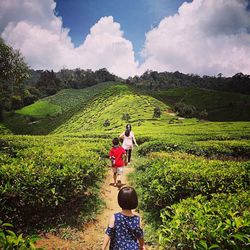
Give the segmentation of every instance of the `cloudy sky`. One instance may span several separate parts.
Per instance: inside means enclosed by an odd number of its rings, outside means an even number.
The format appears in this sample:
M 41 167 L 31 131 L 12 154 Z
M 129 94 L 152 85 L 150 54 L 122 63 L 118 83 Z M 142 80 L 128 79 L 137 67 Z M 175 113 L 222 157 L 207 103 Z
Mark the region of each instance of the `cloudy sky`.
M 64 67 L 73 69 L 79 67 L 85 69 L 90 68 L 94 70 L 105 67 L 111 72 L 124 78 L 137 74 L 141 74 L 148 69 L 160 71 L 177 71 L 202 75 L 216 75 L 220 73 L 228 77 L 238 72 L 250 74 L 250 0 L 195 0 L 191 1 L 177 0 L 128 0 L 124 1 L 118 0 L 13 0 L 0 0 L 0 35 L 8 44 L 21 51 L 31 68 L 38 69 L 53 69 L 57 71 Z

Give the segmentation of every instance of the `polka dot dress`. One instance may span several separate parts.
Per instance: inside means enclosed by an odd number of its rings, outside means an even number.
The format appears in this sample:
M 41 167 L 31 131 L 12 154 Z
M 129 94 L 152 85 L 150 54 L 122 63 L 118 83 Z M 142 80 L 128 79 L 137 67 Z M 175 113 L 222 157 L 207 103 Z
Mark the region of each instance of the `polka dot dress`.
M 140 217 L 135 215 L 133 216 L 126 216 L 121 213 L 117 213 L 113 216 L 115 216 L 115 221 L 114 228 L 112 228 L 108 227 L 106 230 L 106 234 L 110 236 L 111 240 L 110 246 L 109 250 L 139 250 L 139 243 L 138 239 L 143 237 L 143 232 L 141 228 L 140 227 Z

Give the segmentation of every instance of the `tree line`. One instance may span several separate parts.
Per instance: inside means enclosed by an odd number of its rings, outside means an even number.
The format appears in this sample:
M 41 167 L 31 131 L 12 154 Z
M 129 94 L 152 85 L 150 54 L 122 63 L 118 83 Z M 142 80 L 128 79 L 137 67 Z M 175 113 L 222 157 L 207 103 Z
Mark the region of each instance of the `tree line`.
M 140 76 L 129 77 L 125 80 L 118 77 L 111 73 L 105 68 L 94 71 L 90 69 L 84 70 L 79 68 L 75 69 L 68 69 L 64 68 L 57 72 L 46 70 L 34 70 L 29 68 L 20 52 L 5 44 L 4 40 L 0 38 L 0 120 L 3 120 L 3 113 L 13 111 L 22 107 L 33 103 L 39 99 L 56 93 L 62 89 L 69 88 L 80 89 L 92 86 L 102 82 L 111 81 L 118 81 L 135 86 L 156 90 L 167 88 L 186 87 L 193 87 L 235 92 L 246 94 L 250 94 L 250 75 L 246 75 L 242 73 L 238 73 L 231 77 L 225 77 L 221 74 L 214 76 L 202 76 L 191 74 L 185 74 L 178 72 L 160 72 L 148 70 Z
M 210 89 L 216 90 L 223 91 L 235 92 L 245 94 L 250 94 L 250 75 L 244 74 L 240 72 L 235 74 L 231 77 L 225 77 L 220 73 L 216 76 L 206 76 L 208 75 L 201 76 L 193 74 L 185 74 L 177 71 L 175 72 L 160 72 L 148 70 L 141 76 L 129 77 L 125 83 L 147 88 L 151 90 L 157 90 L 166 88 L 187 87 L 192 87 Z
M 123 80 L 118 77 L 108 72 L 107 68 L 104 68 L 94 71 L 90 69 L 85 70 L 77 68 L 72 70 L 63 68 L 59 72 L 55 72 L 52 70 L 36 70 L 30 69 L 22 56 L 18 50 L 15 50 L 11 47 L 5 44 L 4 40 L 0 38 L 0 120 L 3 120 L 5 112 L 10 112 L 23 107 L 24 106 L 34 103 L 38 99 L 57 93 L 61 89 L 69 88 L 80 89 L 92 86 L 102 82 Z

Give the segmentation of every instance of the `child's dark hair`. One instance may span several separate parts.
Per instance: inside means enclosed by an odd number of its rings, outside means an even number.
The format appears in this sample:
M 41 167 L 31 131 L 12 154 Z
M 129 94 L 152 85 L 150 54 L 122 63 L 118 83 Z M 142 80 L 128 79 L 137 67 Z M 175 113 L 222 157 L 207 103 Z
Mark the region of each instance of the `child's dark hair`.
M 127 136 L 127 138 L 130 134 L 131 128 L 132 130 L 131 124 L 127 124 L 126 127 L 125 136 Z
M 118 138 L 114 138 L 112 141 L 113 145 L 115 146 L 119 145 L 119 139 Z
M 138 205 L 138 199 L 137 194 L 134 188 L 130 187 L 126 186 L 128 187 L 124 187 L 119 191 L 118 196 L 118 203 L 121 208 L 127 210 L 135 209 Z

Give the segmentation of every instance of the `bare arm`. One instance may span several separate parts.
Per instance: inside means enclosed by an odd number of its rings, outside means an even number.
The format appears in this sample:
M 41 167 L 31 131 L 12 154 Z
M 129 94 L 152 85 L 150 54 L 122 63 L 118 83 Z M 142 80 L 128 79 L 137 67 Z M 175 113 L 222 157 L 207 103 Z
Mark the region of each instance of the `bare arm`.
M 120 134 L 119 138 L 124 138 L 125 132 L 124 132 Z
M 140 248 L 138 249 L 142 250 L 146 250 L 144 242 L 144 239 L 142 238 L 137 239 L 139 240 L 139 246 Z
M 146 250 L 145 245 L 144 238 L 140 238 L 138 239 L 139 241 L 139 249 L 142 250 Z M 140 219 L 140 228 L 142 228 L 142 222 Z
M 132 137 L 133 141 L 136 146 L 138 146 L 138 145 L 135 138 L 134 134 L 133 132 Z
M 123 160 L 125 164 L 126 167 L 127 165 L 127 154 L 126 153 L 122 155 Z
M 110 240 L 110 237 L 106 234 L 105 234 L 102 247 L 102 250 L 105 250 Z
M 110 236 L 106 234 L 105 234 L 102 246 L 102 250 L 105 250 L 110 240 Z M 113 228 L 114 226 L 115 218 L 113 214 L 112 217 L 110 219 L 109 223 L 109 227 Z

